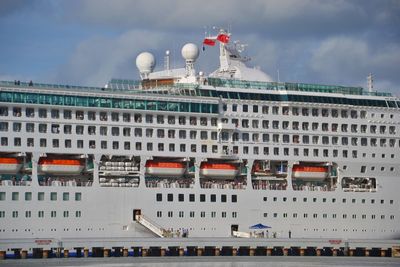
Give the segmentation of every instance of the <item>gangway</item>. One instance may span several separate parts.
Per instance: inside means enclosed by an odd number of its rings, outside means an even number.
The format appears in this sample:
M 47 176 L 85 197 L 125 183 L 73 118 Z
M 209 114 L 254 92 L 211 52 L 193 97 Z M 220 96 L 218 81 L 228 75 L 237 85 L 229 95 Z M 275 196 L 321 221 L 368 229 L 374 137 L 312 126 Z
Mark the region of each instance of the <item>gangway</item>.
M 135 214 L 135 220 L 142 225 L 158 236 L 162 238 L 164 237 L 164 229 L 149 220 L 142 215 L 141 214 L 137 214 L 136 216 Z
M 245 238 L 249 238 L 251 237 L 250 233 L 245 232 L 233 231 L 232 234 L 234 237 Z

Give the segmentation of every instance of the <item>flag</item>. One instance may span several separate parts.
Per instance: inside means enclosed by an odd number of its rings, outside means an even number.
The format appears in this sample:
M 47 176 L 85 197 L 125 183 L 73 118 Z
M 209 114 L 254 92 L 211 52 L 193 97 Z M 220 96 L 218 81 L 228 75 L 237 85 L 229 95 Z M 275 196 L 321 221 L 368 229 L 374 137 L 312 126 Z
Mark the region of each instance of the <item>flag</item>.
M 229 35 L 225 34 L 220 34 L 217 36 L 217 40 L 218 40 L 223 43 L 225 44 L 228 43 L 230 38 Z
M 214 39 L 205 38 L 203 41 L 203 44 L 211 46 L 214 46 L 216 42 L 215 41 Z

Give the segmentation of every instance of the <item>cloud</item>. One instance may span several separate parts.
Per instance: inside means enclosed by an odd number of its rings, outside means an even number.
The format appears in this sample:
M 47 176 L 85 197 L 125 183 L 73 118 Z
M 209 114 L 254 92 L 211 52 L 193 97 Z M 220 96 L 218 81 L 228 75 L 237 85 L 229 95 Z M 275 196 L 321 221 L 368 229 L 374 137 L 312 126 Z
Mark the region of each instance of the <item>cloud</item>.
M 400 44 L 384 43 L 378 48 L 371 47 L 366 41 L 348 37 L 333 37 L 323 41 L 319 47 L 314 52 L 310 62 L 310 70 L 318 77 L 324 77 L 325 82 L 339 82 L 343 83 L 351 81 L 360 83 L 364 85 L 365 78 L 371 71 L 374 75 L 376 80 L 380 80 L 380 84 L 390 86 L 396 86 L 392 83 L 400 83 L 400 78 L 397 74 L 399 69 L 394 66 L 400 66 Z
M 159 1 L 155 0 L 75 0 L 51 2 L 46 0 L 18 1 L 1 1 L 0 16 L 5 12 L 7 16 L 1 16 L 0 33 L 9 37 L 1 46 L 0 57 L 6 59 L 0 69 L 4 72 L 14 68 L 19 73 L 33 73 L 32 64 L 20 64 L 20 58 L 34 63 L 38 79 L 51 82 L 90 85 L 103 85 L 112 77 L 138 79 L 134 58 L 142 51 L 151 51 L 158 59 L 158 69 L 162 69 L 164 50 L 171 49 L 171 61 L 173 67 L 182 67 L 184 63 L 180 55 L 180 49 L 187 42 L 196 42 L 200 47 L 206 26 L 221 26 L 232 30 L 232 40 L 238 39 L 249 45 L 247 54 L 253 59 L 249 64 L 260 68 L 276 79 L 278 68 L 281 81 L 354 85 L 365 85 L 365 77 L 370 71 L 375 74 L 377 85 L 399 88 L 398 68 L 399 64 L 400 25 L 400 0 L 369 1 L 361 0 L 337 0 L 333 1 L 317 0 L 252 0 L 247 2 L 239 0 L 202 1 L 186 0 Z M 209 73 L 218 67 L 218 47 L 207 47 L 196 63 L 196 69 Z M 22 44 L 28 35 L 30 46 Z M 10 26 L 20 25 L 14 30 Z M 18 56 L 6 57 L 13 54 Z
M 84 0 L 68 2 L 66 15 L 68 20 L 78 21 L 85 24 L 117 29 L 153 29 L 174 32 L 202 32 L 204 26 L 211 26 L 232 27 L 236 32 L 245 33 L 270 34 L 276 38 L 286 39 L 301 38 L 308 38 L 312 36 L 325 36 L 335 33 L 358 34 L 370 28 L 373 23 L 379 21 L 391 21 L 394 17 L 398 17 L 398 3 L 394 1 L 379 1 L 379 5 L 362 1 L 336 0 L 337 1 L 295 0 L 253 0 L 249 2 L 238 0 L 221 0 L 217 1 L 209 0 L 198 1 L 190 0 L 172 0 L 168 1 L 148 0 L 139 0 L 135 1 L 125 0 L 110 1 L 106 0 Z
M 172 42 L 173 37 L 169 37 L 164 33 L 135 30 L 121 34 L 115 38 L 109 38 L 102 36 L 98 36 L 89 38 L 80 43 L 73 52 L 68 63 L 62 66 L 60 71 L 57 72 L 52 80 L 61 81 L 68 83 L 76 83 L 94 86 L 103 86 L 110 78 L 126 78 L 134 79 L 138 77 L 135 64 L 135 58 L 140 52 L 149 51 L 160 57 L 160 53 L 164 51 L 160 46 L 165 45 Z

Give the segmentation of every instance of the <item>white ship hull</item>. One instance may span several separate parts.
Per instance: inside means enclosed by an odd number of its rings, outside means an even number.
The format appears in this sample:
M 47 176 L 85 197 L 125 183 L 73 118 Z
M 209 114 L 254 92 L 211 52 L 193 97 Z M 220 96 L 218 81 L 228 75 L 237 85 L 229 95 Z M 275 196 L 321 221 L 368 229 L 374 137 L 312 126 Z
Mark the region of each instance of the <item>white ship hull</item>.
M 17 180 L 29 175 L 29 182 L 0 183 L 0 250 L 8 250 L 1 240 L 21 240 L 34 237 L 60 240 L 94 238 L 101 244 L 102 238 L 130 238 L 162 236 L 168 230 L 188 232 L 190 237 L 232 237 L 233 231 L 250 232 L 249 226 L 262 223 L 279 238 L 287 238 L 289 230 L 294 238 L 371 239 L 400 239 L 400 182 L 400 99 L 384 94 L 366 94 L 361 88 L 288 83 L 258 82 L 216 78 L 218 71 L 211 77 L 196 76 L 193 67 L 196 51 L 191 44 L 184 55 L 188 57 L 186 69 L 173 72 L 178 76 L 187 71 L 182 77 L 164 78 L 165 73 L 141 73 L 144 79 L 141 83 L 125 82 L 116 88 L 91 88 L 51 86 L 19 86 L 0 81 L 0 122 L 4 124 L 0 133 L 0 158 L 21 155 L 25 162 L 32 162 L 32 168 L 23 169 L 18 165 L 3 165 L 2 173 L 15 172 Z M 75 159 L 80 165 L 69 166 L 40 164 L 42 159 L 61 159 Z M 327 166 L 328 172 L 308 172 L 292 170 L 302 162 L 311 166 Z M 14 124 L 30 125 L 34 132 L 14 131 Z M 259 168 L 253 168 L 255 162 L 269 163 L 261 178 Z M 139 65 L 152 71 L 154 61 Z M 1 174 L 2 180 L 10 181 L 9 176 Z

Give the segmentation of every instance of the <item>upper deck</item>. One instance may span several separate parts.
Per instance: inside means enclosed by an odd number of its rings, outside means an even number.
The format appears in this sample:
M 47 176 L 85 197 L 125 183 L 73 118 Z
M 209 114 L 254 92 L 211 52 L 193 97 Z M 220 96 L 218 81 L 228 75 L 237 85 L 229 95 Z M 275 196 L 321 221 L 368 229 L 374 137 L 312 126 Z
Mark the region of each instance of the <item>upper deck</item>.
M 264 82 L 214 78 L 209 78 L 201 84 L 178 83 L 155 85 L 150 88 L 142 86 L 141 81 L 133 80 L 121 80 L 113 79 L 104 87 L 93 87 L 37 83 L 31 84 L 22 82 L 18 84 L 8 81 L 0 81 L 0 101 L 4 102 L 80 106 L 107 107 L 117 108 L 126 106 L 126 99 L 164 97 L 180 101 L 184 99 L 187 101 L 214 102 L 219 99 L 248 100 L 283 102 L 317 103 L 326 104 L 395 108 L 400 108 L 400 98 L 393 97 L 390 93 L 378 92 L 367 92 L 361 87 L 348 87 L 344 86 L 292 83 Z M 74 98 L 67 101 L 59 99 L 61 94 L 63 98 Z M 217 112 L 217 106 L 211 108 L 211 113 Z M 148 109 L 140 107 L 136 109 Z M 201 107 L 192 110 L 201 109 Z

